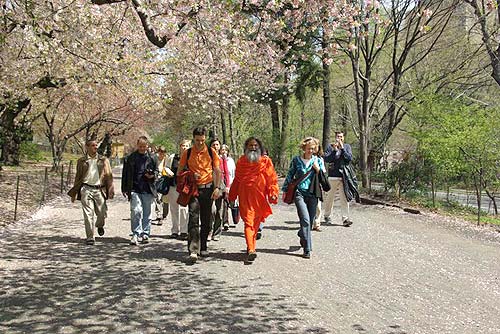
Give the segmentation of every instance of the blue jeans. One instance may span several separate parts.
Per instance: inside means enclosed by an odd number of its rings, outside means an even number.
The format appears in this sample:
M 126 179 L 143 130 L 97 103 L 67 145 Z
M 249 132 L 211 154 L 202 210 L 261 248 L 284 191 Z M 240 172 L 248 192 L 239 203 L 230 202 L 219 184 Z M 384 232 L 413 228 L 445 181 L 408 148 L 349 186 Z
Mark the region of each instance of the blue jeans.
M 131 213 L 131 229 L 133 234 L 139 236 L 147 235 L 149 238 L 151 229 L 151 221 L 150 219 L 152 203 L 153 203 L 154 197 L 151 193 L 140 193 L 132 192 L 131 195 L 130 207 Z
M 318 199 L 313 196 L 306 196 L 301 193 L 298 189 L 295 194 L 295 198 L 294 200 L 297 210 L 298 215 L 300 220 L 300 228 L 298 232 L 298 235 L 301 240 L 301 244 L 304 249 L 304 253 L 308 253 L 312 251 L 312 247 L 311 228 L 315 218 Z

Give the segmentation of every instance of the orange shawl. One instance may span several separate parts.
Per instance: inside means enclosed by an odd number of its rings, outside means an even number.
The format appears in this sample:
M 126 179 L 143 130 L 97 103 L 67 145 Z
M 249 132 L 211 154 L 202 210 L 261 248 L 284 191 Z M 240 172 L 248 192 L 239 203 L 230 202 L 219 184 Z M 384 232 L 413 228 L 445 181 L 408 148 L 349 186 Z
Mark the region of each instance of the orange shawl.
M 269 204 L 269 197 L 273 196 L 278 197 L 279 191 L 277 180 L 277 176 L 272 162 L 270 158 L 266 156 L 262 156 L 257 163 L 250 163 L 244 154 L 237 160 L 235 177 L 231 185 L 229 195 L 229 200 L 234 201 L 238 196 L 239 200 L 240 215 L 245 223 L 251 225 L 255 222 L 263 222 L 265 218 L 272 214 L 272 210 Z

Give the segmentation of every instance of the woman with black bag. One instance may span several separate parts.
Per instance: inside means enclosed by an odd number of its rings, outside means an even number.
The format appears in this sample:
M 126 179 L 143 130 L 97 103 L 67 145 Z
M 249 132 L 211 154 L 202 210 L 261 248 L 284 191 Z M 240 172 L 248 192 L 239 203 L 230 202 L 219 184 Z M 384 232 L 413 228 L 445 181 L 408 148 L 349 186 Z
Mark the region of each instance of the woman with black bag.
M 296 156 L 292 159 L 288 173 L 282 188 L 285 196 L 289 187 L 294 180 L 298 180 L 294 194 L 294 203 L 296 207 L 300 222 L 300 228 L 297 234 L 300 239 L 300 244 L 303 249 L 303 257 L 309 259 L 311 256 L 312 247 L 311 228 L 315 218 L 318 201 L 318 195 L 310 191 L 311 182 L 316 174 L 325 167 L 322 161 L 315 153 L 317 148 L 317 140 L 313 137 L 307 137 L 302 141 L 300 146 L 303 152 L 300 156 Z

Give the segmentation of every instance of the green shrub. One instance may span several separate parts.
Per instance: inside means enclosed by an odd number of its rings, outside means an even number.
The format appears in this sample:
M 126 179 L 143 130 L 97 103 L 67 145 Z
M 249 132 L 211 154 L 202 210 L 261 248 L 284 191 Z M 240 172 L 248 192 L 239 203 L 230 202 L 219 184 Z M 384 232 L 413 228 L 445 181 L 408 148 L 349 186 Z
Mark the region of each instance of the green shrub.
M 22 142 L 20 146 L 20 154 L 22 159 L 27 160 L 36 161 L 40 161 L 44 159 L 42 151 L 41 151 L 35 143 L 31 142 Z

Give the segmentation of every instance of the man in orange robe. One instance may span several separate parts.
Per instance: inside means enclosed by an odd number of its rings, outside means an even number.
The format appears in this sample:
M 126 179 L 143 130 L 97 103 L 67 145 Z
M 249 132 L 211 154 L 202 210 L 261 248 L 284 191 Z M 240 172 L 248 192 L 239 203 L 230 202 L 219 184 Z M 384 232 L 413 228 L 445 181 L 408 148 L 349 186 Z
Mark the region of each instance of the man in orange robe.
M 269 204 L 277 204 L 279 192 L 276 173 L 272 162 L 270 158 L 262 154 L 263 150 L 263 146 L 261 141 L 254 137 L 250 137 L 245 142 L 245 154 L 238 159 L 236 166 L 235 177 L 231 185 L 228 198 L 230 202 L 234 202 L 238 196 L 240 213 L 241 217 L 245 224 L 245 236 L 247 245 L 248 261 L 251 262 L 255 260 L 256 256 L 256 238 L 260 224 L 273 212 Z

